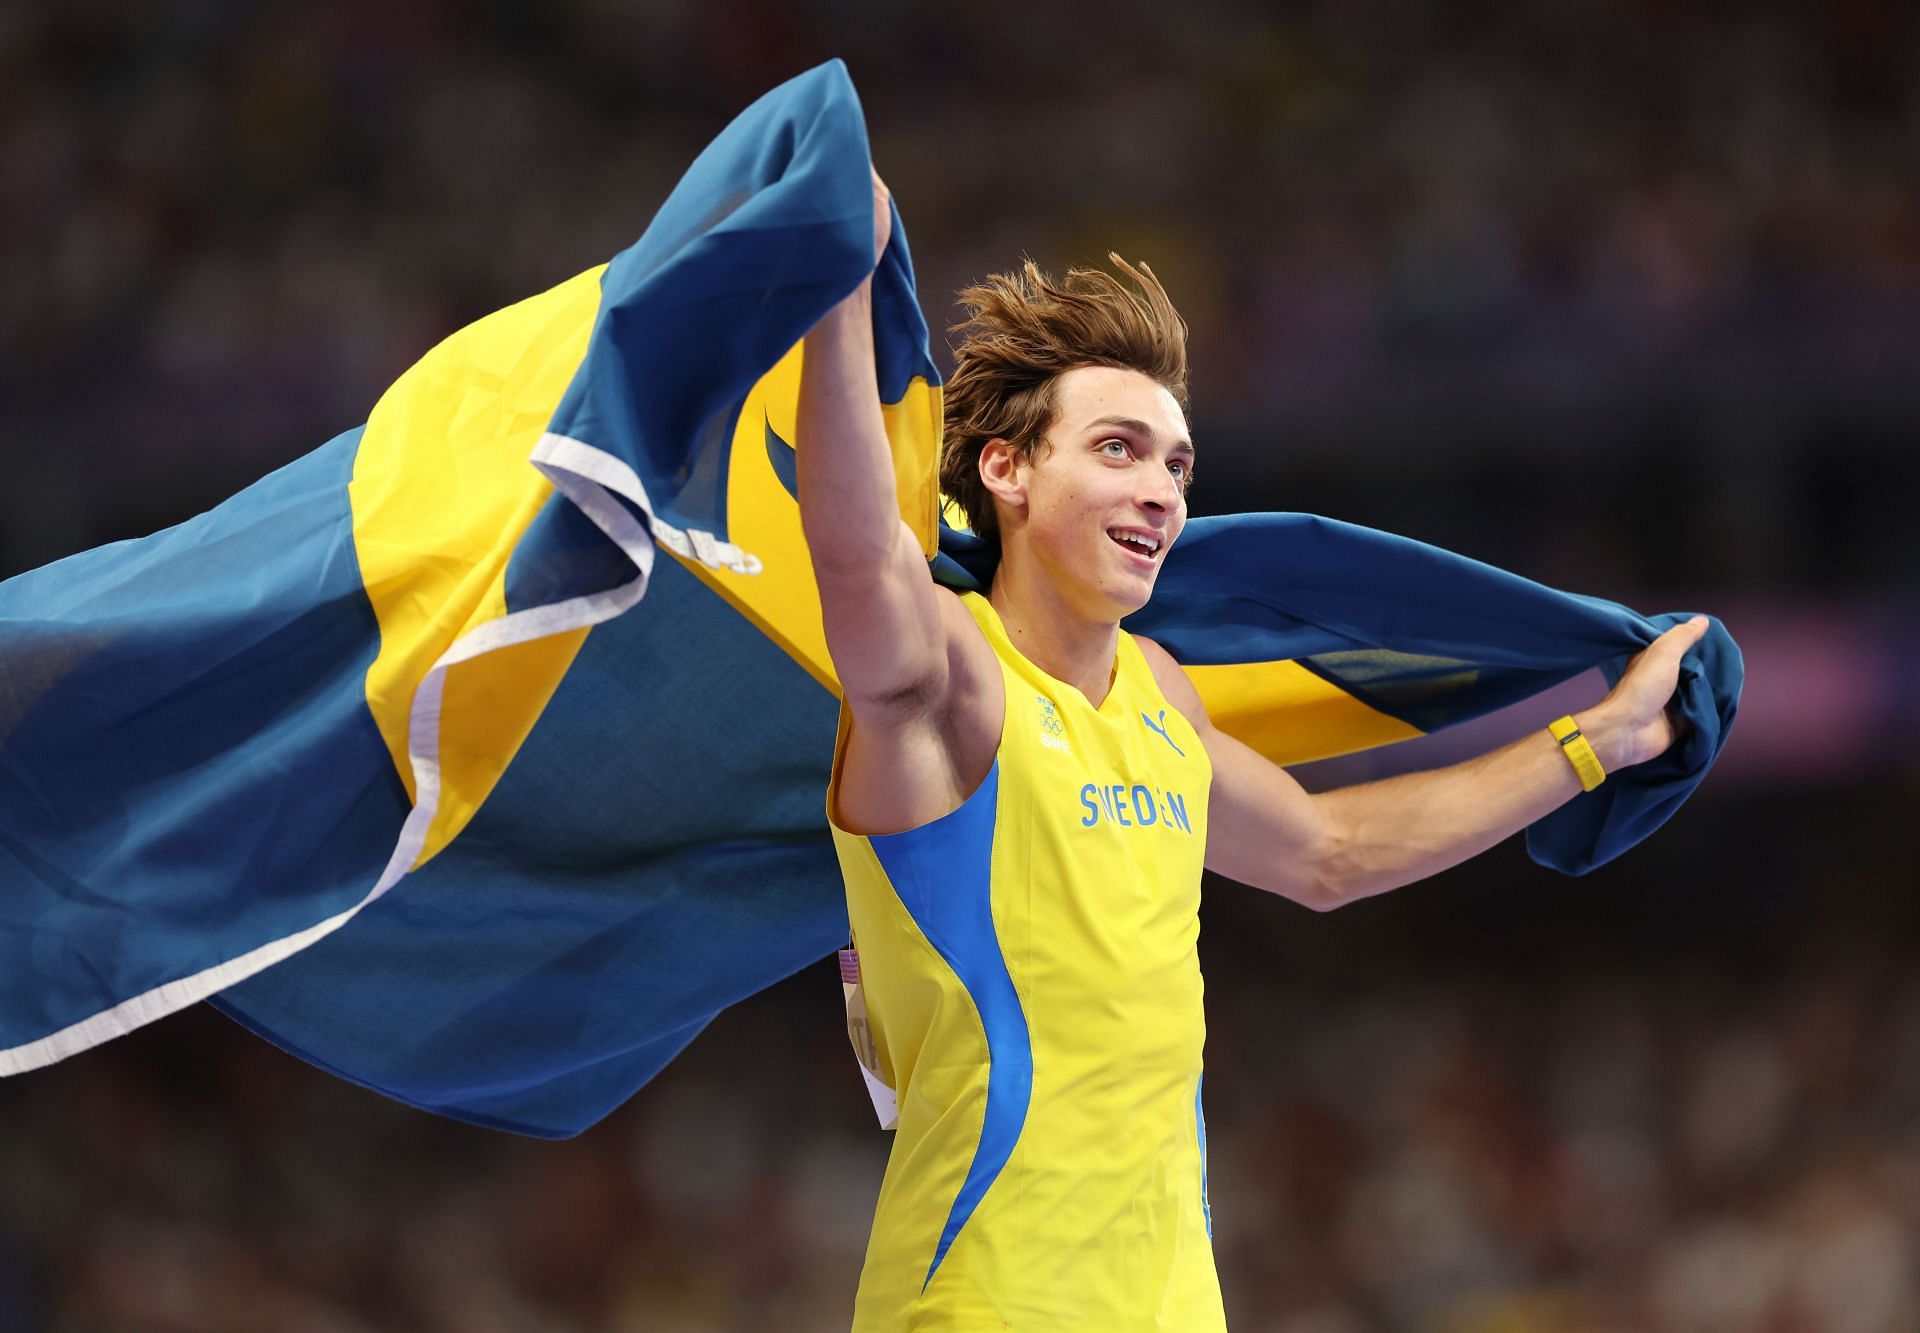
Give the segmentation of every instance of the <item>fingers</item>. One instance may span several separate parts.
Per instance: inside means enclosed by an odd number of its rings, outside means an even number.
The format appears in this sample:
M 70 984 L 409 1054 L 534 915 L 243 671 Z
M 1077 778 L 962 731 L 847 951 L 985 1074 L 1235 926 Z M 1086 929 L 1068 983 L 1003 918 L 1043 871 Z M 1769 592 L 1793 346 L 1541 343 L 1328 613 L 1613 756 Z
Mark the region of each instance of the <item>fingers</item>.
M 1706 616 L 1696 616 L 1662 633 L 1656 640 L 1633 659 L 1628 669 L 1631 674 L 1635 666 L 1645 665 L 1641 680 L 1658 681 L 1657 687 L 1666 699 L 1671 698 L 1683 655 L 1705 635 L 1710 623 Z
M 1649 645 L 1631 658 L 1623 678 L 1631 677 L 1639 681 L 1648 681 L 1658 677 L 1670 682 L 1677 678 L 1680 662 L 1685 653 L 1699 641 L 1710 625 L 1706 616 L 1696 616 L 1665 631 Z M 1670 693 L 1672 686 L 1669 682 L 1663 688 Z
M 875 257 L 877 262 L 884 253 L 890 240 L 892 225 L 892 212 L 890 192 L 875 168 L 870 165 L 873 192 L 875 235 Z
M 1710 625 L 1709 619 L 1703 615 L 1696 615 L 1662 633 L 1646 651 L 1669 655 L 1676 661 L 1703 638 Z

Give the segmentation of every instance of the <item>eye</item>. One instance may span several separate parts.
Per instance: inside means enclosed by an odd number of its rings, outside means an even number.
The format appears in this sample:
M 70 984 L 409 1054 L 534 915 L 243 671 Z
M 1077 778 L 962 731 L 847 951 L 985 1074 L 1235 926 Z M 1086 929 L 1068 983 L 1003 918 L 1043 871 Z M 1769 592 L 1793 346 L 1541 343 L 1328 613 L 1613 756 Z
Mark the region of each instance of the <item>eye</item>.
M 1111 438 L 1102 442 L 1099 447 L 1111 457 L 1121 457 L 1126 455 L 1129 451 L 1127 443 L 1123 440 L 1116 438 Z M 1116 449 L 1120 452 L 1111 452 Z
M 1176 459 L 1171 461 L 1168 466 L 1175 476 L 1184 483 L 1190 478 L 1190 469 L 1187 463 L 1183 460 Z

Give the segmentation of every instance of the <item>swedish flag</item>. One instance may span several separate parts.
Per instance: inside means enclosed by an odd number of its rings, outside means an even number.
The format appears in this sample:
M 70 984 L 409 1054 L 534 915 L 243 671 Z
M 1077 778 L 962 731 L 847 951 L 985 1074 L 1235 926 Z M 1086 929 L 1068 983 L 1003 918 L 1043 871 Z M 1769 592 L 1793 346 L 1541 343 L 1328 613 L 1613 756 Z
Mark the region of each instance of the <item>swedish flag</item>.
M 0 584 L 0 1074 L 37 1068 L 203 999 L 317 1065 L 423 1108 L 529 1134 L 573 1134 L 627 1098 L 725 1006 L 826 954 L 845 939 L 846 917 L 822 808 L 838 705 L 795 501 L 792 446 L 803 334 L 874 268 L 867 140 L 853 88 L 837 61 L 792 80 L 751 107 L 698 159 L 638 242 L 606 265 L 461 330 L 404 375 L 356 428 L 179 528 L 82 554 Z M 1479 715 L 1597 666 L 1614 672 L 1662 623 L 1381 534 L 1293 514 L 1191 522 L 1137 623 L 1189 666 L 1219 724 L 1283 762 L 1385 744 Z M 939 388 L 898 223 L 875 279 L 876 351 L 903 512 L 943 582 L 969 587 L 990 570 L 992 551 L 938 519 Z M 1717 754 L 1738 701 L 1739 654 L 1717 624 L 1682 673 L 1690 735 L 1674 753 L 1577 800 L 1530 833 L 1537 857 L 1573 872 L 1618 853 L 1671 814 Z

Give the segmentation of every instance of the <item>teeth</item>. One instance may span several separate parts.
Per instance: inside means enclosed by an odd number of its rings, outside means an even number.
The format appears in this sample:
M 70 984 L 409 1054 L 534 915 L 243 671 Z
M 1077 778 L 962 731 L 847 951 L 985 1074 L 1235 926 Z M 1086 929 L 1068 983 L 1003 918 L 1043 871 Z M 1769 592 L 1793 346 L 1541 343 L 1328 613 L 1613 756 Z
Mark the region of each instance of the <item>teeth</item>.
M 1136 533 L 1126 532 L 1119 530 L 1109 530 L 1109 535 L 1116 540 L 1128 544 L 1139 547 L 1149 554 L 1156 552 L 1160 544 L 1157 538 L 1147 537 Z

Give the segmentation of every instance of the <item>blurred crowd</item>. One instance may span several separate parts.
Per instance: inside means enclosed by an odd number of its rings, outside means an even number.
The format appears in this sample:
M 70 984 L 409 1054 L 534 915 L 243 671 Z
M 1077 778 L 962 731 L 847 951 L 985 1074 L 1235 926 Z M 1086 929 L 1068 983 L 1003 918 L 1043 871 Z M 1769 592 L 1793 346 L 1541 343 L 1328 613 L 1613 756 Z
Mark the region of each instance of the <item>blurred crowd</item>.
M 557 0 L 544 4 L 79 1 L 5 7 L 0 37 L 0 446 L 23 481 L 0 506 L 0 570 L 172 520 L 359 420 L 398 371 L 458 324 L 600 261 L 631 240 L 698 148 L 747 100 L 810 63 L 841 54 L 863 92 L 878 160 L 905 209 L 934 322 L 957 286 L 1030 253 L 1053 266 L 1120 250 L 1158 264 L 1193 325 L 1196 399 L 1218 503 L 1250 494 L 1412 527 L 1434 486 L 1453 486 L 1468 518 L 1429 520 L 1442 541 L 1475 531 L 1538 485 L 1590 484 L 1596 455 L 1621 457 L 1634 486 L 1603 481 L 1594 504 L 1627 526 L 1647 476 L 1694 495 L 1734 494 L 1690 559 L 1721 578 L 1865 577 L 1895 554 L 1847 533 L 1876 528 L 1886 419 L 1920 420 L 1920 11 L 1886 0 L 1807 6 L 1504 4 L 1469 7 L 1377 0 L 1285 6 L 1200 0 L 1170 17 L 1142 0 L 1085 9 L 994 1 L 942 7 L 759 0 Z M 1810 484 L 1851 520 L 1833 535 L 1792 512 Z M 1529 532 L 1522 513 L 1511 551 L 1558 571 L 1554 534 Z M 1606 523 L 1579 522 L 1558 546 L 1616 545 Z M 1600 566 L 1649 582 L 1645 566 L 1603 554 Z M 1525 480 L 1512 494 L 1484 483 L 1492 473 Z M 99 474 L 129 481 L 103 499 Z
M 1920 920 L 1909 882 L 1885 875 L 1902 796 L 1862 796 L 1885 834 L 1820 858 L 1802 853 L 1784 801 L 1769 833 L 1738 839 L 1753 811 L 1704 810 L 1588 880 L 1560 881 L 1508 851 L 1401 894 L 1321 917 L 1223 882 L 1208 886 L 1201 947 L 1209 983 L 1207 1108 L 1215 1247 L 1235 1333 L 1908 1333 L 1920 1314 L 1920 989 L 1906 964 Z M 837 977 L 825 962 L 730 1013 L 625 1108 L 575 1141 L 549 1145 L 451 1124 L 330 1080 L 201 1010 L 0 1089 L 0 1326 L 23 1333 L 829 1333 L 846 1328 L 885 1150 L 839 1026 Z

